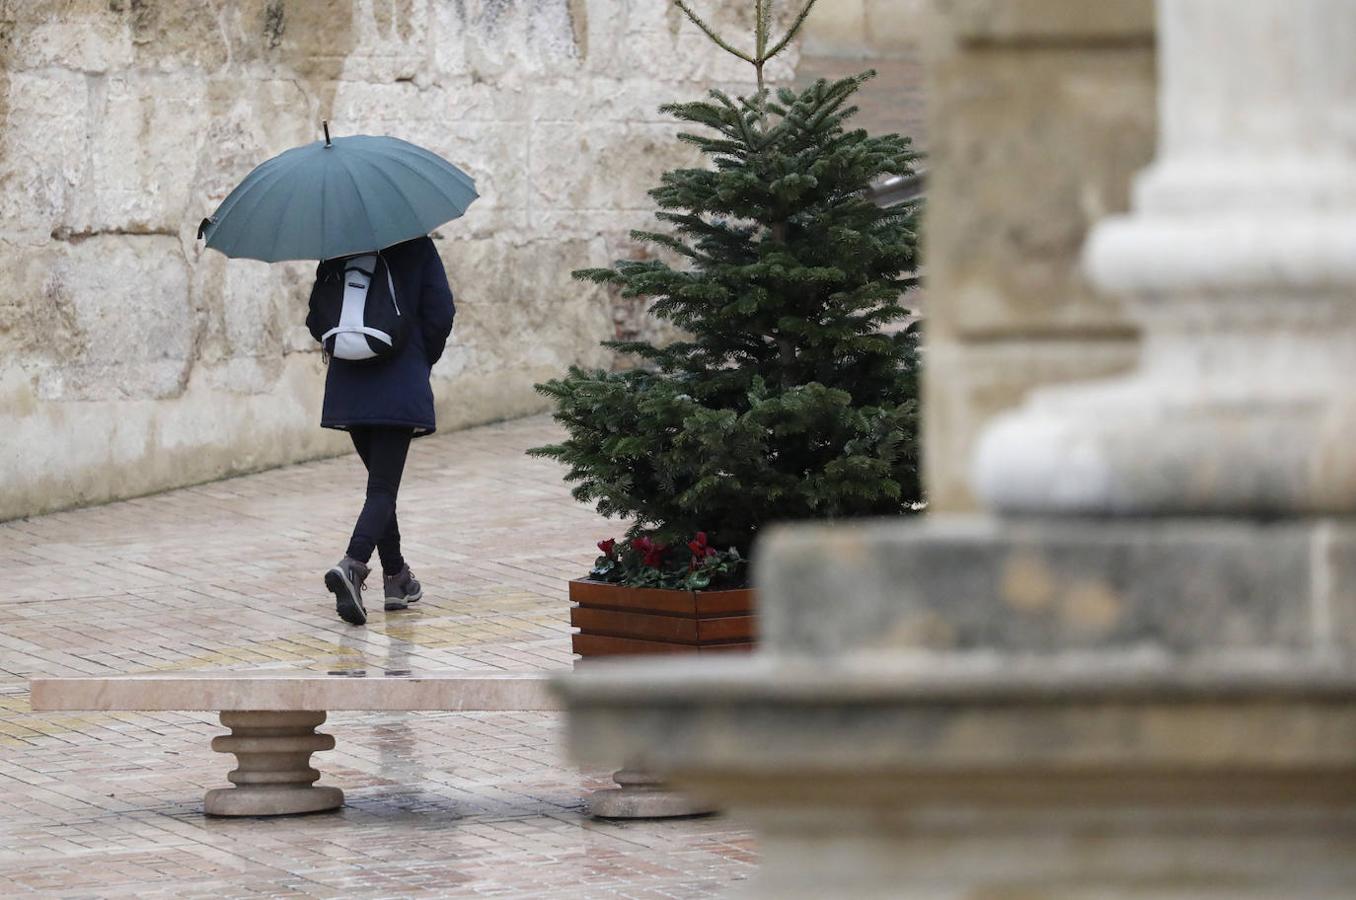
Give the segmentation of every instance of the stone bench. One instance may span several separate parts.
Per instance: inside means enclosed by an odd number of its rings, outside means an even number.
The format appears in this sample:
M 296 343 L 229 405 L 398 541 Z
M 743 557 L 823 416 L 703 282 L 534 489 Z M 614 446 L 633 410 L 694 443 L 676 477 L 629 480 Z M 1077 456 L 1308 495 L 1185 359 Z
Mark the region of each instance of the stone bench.
M 211 674 L 184 673 L 106 677 L 37 678 L 31 680 L 31 704 L 33 711 L 215 711 L 231 733 L 212 739 L 212 750 L 235 754 L 239 766 L 227 776 L 235 787 L 208 791 L 203 811 L 216 816 L 264 816 L 308 813 L 338 808 L 344 795 L 338 787 L 315 785 L 321 774 L 309 764 L 311 753 L 335 748 L 334 736 L 315 733 L 329 711 L 524 711 L 560 709 L 559 703 L 548 693 L 546 673 L 430 674 L 357 676 L 299 672 L 287 673 L 234 672 Z

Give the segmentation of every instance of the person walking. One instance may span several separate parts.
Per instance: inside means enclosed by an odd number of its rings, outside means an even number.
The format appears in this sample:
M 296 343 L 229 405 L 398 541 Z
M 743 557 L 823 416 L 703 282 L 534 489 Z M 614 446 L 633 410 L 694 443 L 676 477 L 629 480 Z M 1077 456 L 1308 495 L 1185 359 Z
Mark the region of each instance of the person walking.
M 321 345 L 328 364 L 321 426 L 348 431 L 368 473 L 366 497 L 344 557 L 323 576 L 341 618 L 357 626 L 367 621 L 362 594 L 373 549 L 379 553 L 384 575 L 385 609 L 400 610 L 421 598 L 422 589 L 402 557 L 395 505 L 411 439 L 436 431 L 430 373 L 451 334 L 455 308 L 443 265 L 428 233 L 463 215 L 478 196 L 473 178 L 437 153 L 390 135 L 331 136 L 327 120 L 321 124 L 325 138 L 287 150 L 256 166 L 198 226 L 198 239 L 228 257 L 267 261 L 320 260 L 307 318 L 308 329 Z
M 424 236 L 385 248 L 380 254 L 402 314 L 409 317 L 404 344 L 392 355 L 381 359 L 356 361 L 329 357 L 321 422 L 322 427 L 347 431 L 367 471 L 365 500 L 355 523 L 344 557 L 324 574 L 325 587 L 334 594 L 338 616 L 353 625 L 364 625 L 368 618 L 362 596 L 374 548 L 381 562 L 386 612 L 402 610 L 422 598 L 422 589 L 402 555 L 397 514 L 397 498 L 411 440 L 436 432 L 433 394 L 430 382 L 431 369 L 443 353 L 454 323 L 455 304 L 443 264 L 431 238 Z M 306 326 L 323 347 L 326 324 L 316 308 L 314 291 Z

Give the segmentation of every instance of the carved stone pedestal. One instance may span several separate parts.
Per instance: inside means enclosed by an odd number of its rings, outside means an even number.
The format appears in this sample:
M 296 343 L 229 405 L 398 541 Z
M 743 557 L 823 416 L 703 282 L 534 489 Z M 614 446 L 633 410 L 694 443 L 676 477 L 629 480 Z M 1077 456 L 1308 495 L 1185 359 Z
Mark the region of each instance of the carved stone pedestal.
M 331 735 L 317 734 L 314 729 L 326 720 L 326 712 L 224 711 L 220 717 L 222 724 L 231 729 L 231 734 L 213 738 L 212 750 L 235 754 L 239 766 L 226 776 L 236 787 L 209 791 L 204 800 L 204 813 L 219 816 L 266 816 L 299 814 L 335 809 L 343 805 L 343 793 L 339 788 L 313 785 L 321 774 L 309 765 L 312 752 L 334 749 L 335 741 Z

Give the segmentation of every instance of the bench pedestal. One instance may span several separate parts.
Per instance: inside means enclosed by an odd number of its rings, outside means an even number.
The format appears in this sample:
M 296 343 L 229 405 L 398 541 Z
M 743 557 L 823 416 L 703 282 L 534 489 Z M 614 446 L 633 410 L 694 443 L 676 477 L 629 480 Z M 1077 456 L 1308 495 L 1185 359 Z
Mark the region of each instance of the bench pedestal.
M 324 711 L 223 711 L 220 715 L 222 724 L 231 729 L 231 734 L 215 737 L 211 745 L 214 751 L 235 754 L 239 766 L 227 776 L 235 787 L 211 790 L 205 796 L 204 813 L 219 816 L 270 816 L 317 812 L 339 808 L 343 802 L 343 793 L 339 788 L 313 785 L 321 774 L 309 764 L 312 752 L 334 749 L 334 736 L 315 733 L 315 728 L 326 720 Z
M 642 818 L 667 818 L 709 815 L 717 811 L 714 807 L 697 801 L 682 793 L 676 792 L 662 779 L 638 769 L 623 768 L 612 775 L 618 788 L 597 790 L 591 793 L 586 800 L 590 815 L 601 818 L 633 819 Z

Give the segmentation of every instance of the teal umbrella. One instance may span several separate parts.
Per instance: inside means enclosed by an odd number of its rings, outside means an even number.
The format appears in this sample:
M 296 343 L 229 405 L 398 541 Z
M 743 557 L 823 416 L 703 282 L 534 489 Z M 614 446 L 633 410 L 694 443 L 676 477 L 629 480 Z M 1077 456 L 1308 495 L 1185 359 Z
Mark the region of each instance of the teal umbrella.
M 477 196 L 473 180 L 458 168 L 432 152 L 394 137 L 359 135 L 330 139 L 327 122 L 324 140 L 289 150 L 257 166 L 200 226 L 198 236 L 224 255 L 270 261 L 328 259 L 377 250 L 427 234 L 439 225 L 462 215 Z

